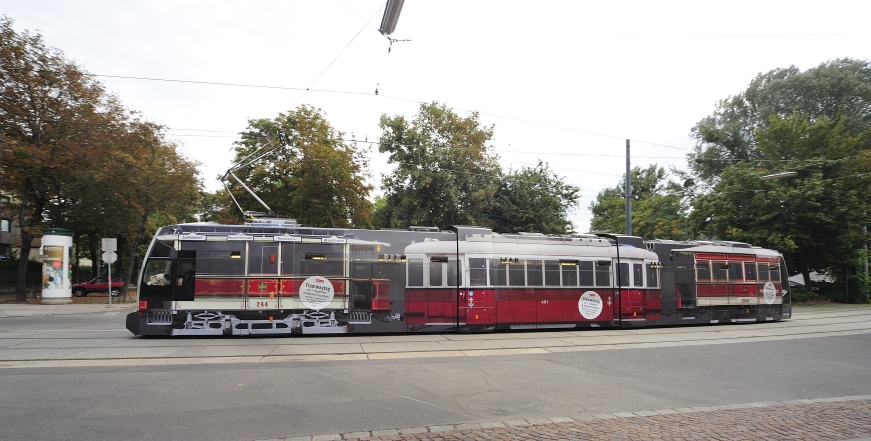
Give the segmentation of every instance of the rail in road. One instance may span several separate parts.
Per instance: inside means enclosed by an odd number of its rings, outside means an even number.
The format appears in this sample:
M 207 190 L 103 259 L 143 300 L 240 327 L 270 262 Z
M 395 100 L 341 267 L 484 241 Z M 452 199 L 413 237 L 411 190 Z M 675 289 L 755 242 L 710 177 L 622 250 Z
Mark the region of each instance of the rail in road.
M 116 318 L 117 326 L 95 327 L 73 322 L 67 327 L 29 325 L 22 323 L 17 326 L 0 328 L 0 368 L 79 366 L 111 366 L 219 363 L 262 363 L 286 361 L 343 360 L 367 360 L 436 357 L 464 357 L 498 355 L 541 354 L 559 352 L 593 351 L 676 346 L 721 344 L 871 333 L 871 308 L 850 308 L 845 309 L 799 312 L 790 320 L 781 322 L 642 329 L 491 333 L 485 334 L 418 334 L 402 335 L 211 338 L 152 338 L 132 337 L 123 327 L 123 312 L 110 312 L 99 314 L 100 320 L 89 320 L 90 323 L 105 323 L 108 318 Z

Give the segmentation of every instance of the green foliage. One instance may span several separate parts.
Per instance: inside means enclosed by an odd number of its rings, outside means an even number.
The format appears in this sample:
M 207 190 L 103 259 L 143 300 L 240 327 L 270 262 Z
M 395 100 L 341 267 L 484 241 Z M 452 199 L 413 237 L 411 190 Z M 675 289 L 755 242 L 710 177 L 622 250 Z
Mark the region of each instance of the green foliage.
M 126 109 L 114 95 L 108 94 L 97 80 L 59 50 L 46 46 L 39 34 L 15 31 L 10 18 L 0 18 L 0 130 L 4 170 L 1 191 L 14 202 L 3 211 L 15 211 L 21 230 L 22 255 L 28 255 L 31 241 L 41 236 L 43 227 L 62 227 L 73 230 L 75 237 L 86 237 L 92 251 L 94 241 L 101 237 L 119 238 L 119 256 L 125 260 L 127 279 L 134 270 L 136 252 L 151 221 L 159 217 L 188 221 L 197 198 L 197 164 L 182 157 L 174 145 L 163 138 L 161 126 L 141 121 L 136 113 Z M 24 264 L 19 267 L 18 295 L 23 295 Z
M 548 169 L 548 165 L 540 161 L 536 167 L 525 167 L 518 171 L 511 171 L 502 177 L 495 195 L 495 206 L 488 215 L 493 229 L 503 233 L 534 232 L 549 234 L 565 234 L 573 231 L 573 226 L 568 219 L 568 211 L 577 206 L 580 198 L 580 188 L 564 183 L 562 179 Z
M 632 220 L 633 234 L 650 239 L 654 238 L 679 240 L 687 238 L 682 226 L 686 224 L 686 209 L 682 201 L 682 188 L 672 181 L 667 181 L 665 169 L 654 164 L 645 169 L 638 167 L 633 168 L 630 174 L 632 205 Z M 615 187 L 607 188 L 600 192 L 590 206 L 593 217 L 590 230 L 600 232 L 623 233 L 625 229 L 625 200 L 623 196 L 625 189 L 622 183 Z M 625 176 L 621 179 L 625 182 Z
M 493 128 L 481 126 L 477 112 L 463 119 L 444 105 L 434 102 L 421 105 L 417 116 L 410 122 L 403 117 L 382 115 L 380 125 L 383 132 L 380 138 L 379 152 L 390 153 L 388 162 L 397 165 L 393 172 L 383 177 L 382 186 L 385 192 L 386 204 L 379 212 L 378 224 L 383 227 L 404 228 L 413 225 L 436 226 L 444 228 L 450 225 L 489 225 L 488 211 L 493 210 L 501 172 L 496 156 L 487 144 L 492 139 Z
M 689 155 L 688 167 L 703 191 L 715 184 L 722 171 L 734 162 L 766 159 L 764 154 L 756 149 L 756 132 L 769 126 L 772 115 L 787 119 L 794 113 L 803 114 L 809 121 L 836 120 L 839 114 L 843 116 L 844 132 L 857 134 L 871 126 L 871 66 L 868 61 L 845 59 L 836 59 L 803 72 L 794 66 L 772 70 L 753 79 L 746 90 L 719 102 L 714 113 L 700 121 L 692 130 L 692 136 L 698 141 L 694 152 Z
M 255 160 L 234 173 L 277 214 L 294 216 L 301 224 L 324 227 L 371 226 L 372 204 L 367 198 L 373 187 L 365 182 L 369 176 L 367 151 L 343 140 L 344 133 L 334 130 L 320 110 L 307 106 L 302 106 L 272 119 L 249 119 L 247 130 L 241 134 L 241 140 L 235 142 L 236 164 L 251 156 Z M 227 182 L 243 209 L 259 211 L 265 210 L 237 185 L 233 179 Z M 269 140 L 276 139 L 280 133 L 287 136 L 288 143 L 276 141 L 264 150 L 260 150 Z

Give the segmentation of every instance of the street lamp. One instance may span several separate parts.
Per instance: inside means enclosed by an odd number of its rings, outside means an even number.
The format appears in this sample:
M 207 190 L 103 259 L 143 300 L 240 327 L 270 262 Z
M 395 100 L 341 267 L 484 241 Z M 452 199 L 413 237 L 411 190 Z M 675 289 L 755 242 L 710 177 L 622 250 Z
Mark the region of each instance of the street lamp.
M 389 35 L 393 33 L 396 27 L 404 2 L 404 0 L 388 0 L 386 4 L 379 31 L 383 35 Z
M 793 171 L 790 171 L 786 172 L 780 172 L 762 176 L 758 179 L 763 180 L 776 179 L 790 177 L 797 175 L 797 172 Z

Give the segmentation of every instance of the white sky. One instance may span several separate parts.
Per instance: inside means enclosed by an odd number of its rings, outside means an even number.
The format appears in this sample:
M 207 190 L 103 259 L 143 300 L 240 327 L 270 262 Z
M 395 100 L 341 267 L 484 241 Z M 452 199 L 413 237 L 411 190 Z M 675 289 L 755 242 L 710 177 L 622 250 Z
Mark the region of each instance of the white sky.
M 14 19 L 16 30 L 40 30 L 48 45 L 59 48 L 93 74 L 328 90 L 323 92 L 100 78 L 126 105 L 171 128 L 170 135 L 184 144 L 184 154 L 201 162 L 202 181 L 209 191 L 221 187 L 215 177 L 230 167 L 232 142 L 250 118 L 272 118 L 303 103 L 323 109 L 334 128 L 374 142 L 379 136 L 378 120 L 381 114 L 415 116 L 420 102 L 439 101 L 460 111 L 478 110 L 485 125 L 495 124 L 494 146 L 505 169 L 534 165 L 540 158 L 569 183 L 581 188 L 583 199 L 571 218 L 580 232 L 589 230 L 590 204 L 602 188 L 617 186 L 625 169 L 625 139 L 632 139 L 632 167 L 654 163 L 686 169 L 684 156 L 693 144 L 688 134 L 695 123 L 712 112 L 717 101 L 744 90 L 756 73 L 794 65 L 804 70 L 841 56 L 868 60 L 871 37 L 867 24 L 871 1 L 782 1 L 676 2 L 486 1 L 406 0 L 393 38 L 413 40 L 394 43 L 390 54 L 388 40 L 378 32 L 385 0 L 257 1 L 91 1 L 4 0 L 0 12 Z M 381 174 L 390 170 L 386 156 L 373 151 L 371 163 L 376 186 Z

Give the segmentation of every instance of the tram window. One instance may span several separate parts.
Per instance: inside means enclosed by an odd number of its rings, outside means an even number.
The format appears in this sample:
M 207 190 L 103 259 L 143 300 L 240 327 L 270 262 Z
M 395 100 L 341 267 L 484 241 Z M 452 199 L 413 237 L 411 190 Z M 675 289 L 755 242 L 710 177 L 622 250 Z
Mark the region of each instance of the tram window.
M 562 270 L 562 286 L 569 286 L 573 287 L 578 286 L 578 261 L 560 261 L 560 266 Z
M 508 273 L 509 279 L 508 281 L 510 286 L 525 286 L 525 261 L 519 261 L 518 263 L 508 264 Z
M 154 257 L 171 257 L 171 251 L 174 247 L 169 243 L 161 240 L 157 240 L 154 245 L 149 256 Z
M 482 258 L 469 258 L 469 262 L 470 286 L 487 286 L 487 272 L 486 259 Z
M 339 244 L 296 244 L 294 248 L 294 260 L 297 265 L 294 274 L 299 275 L 343 277 L 344 273 L 345 261 L 344 246 Z
M 244 275 L 244 262 L 241 258 L 241 252 L 228 250 L 204 250 L 198 253 L 200 260 L 200 270 L 202 274 L 231 275 Z
M 709 262 L 697 262 L 696 265 L 697 281 L 702 282 L 709 282 L 711 279 L 711 275 L 710 273 Z
M 633 266 L 633 282 L 634 286 L 639 287 L 643 286 L 644 281 L 643 272 L 643 264 L 635 263 Z
M 732 282 L 744 282 L 742 263 L 740 262 L 731 262 L 728 264 L 729 280 Z
M 544 260 L 545 286 L 560 286 L 560 268 L 559 261 L 555 260 Z
M 493 286 L 507 286 L 507 262 L 502 259 L 496 258 L 492 258 L 489 263 L 490 265 L 490 284 Z
M 619 263 L 619 270 L 620 286 L 629 286 L 629 263 Z
M 527 286 L 543 286 L 542 260 L 528 260 L 526 266 L 527 264 Z
M 593 262 L 587 261 L 582 261 L 578 263 L 579 275 L 579 286 L 594 286 L 593 266 Z
M 611 261 L 597 261 L 595 268 L 595 286 L 611 286 L 611 277 L 610 273 L 611 267 Z
M 459 281 L 457 275 L 462 273 L 462 262 L 455 260 L 449 260 L 447 264 L 447 286 L 459 286 Z M 459 266 L 459 273 L 458 270 L 458 264 Z
M 169 285 L 170 283 L 171 260 L 162 260 L 150 259 L 146 265 L 143 281 L 146 285 L 159 286 Z
M 647 263 L 647 284 L 648 288 L 654 288 L 659 286 L 658 279 L 658 272 L 656 267 L 651 263 Z
M 245 248 L 246 244 L 243 242 L 207 242 L 185 241 L 182 246 L 184 250 L 197 252 L 197 269 L 199 274 L 222 275 L 244 275 L 245 267 Z
M 714 281 L 727 281 L 727 264 L 724 262 L 712 262 L 712 273 Z
M 249 274 L 254 275 L 278 275 L 278 255 L 279 247 L 277 244 L 263 243 L 251 243 L 249 246 L 248 260 Z
M 407 269 L 408 273 L 407 280 L 407 286 L 421 287 L 424 285 L 423 268 L 423 259 L 419 258 L 407 258 Z
M 776 265 L 772 265 L 769 267 L 770 271 L 770 281 L 774 282 L 778 282 L 781 280 L 780 275 L 779 267 Z
M 765 282 L 769 281 L 769 276 L 768 265 L 766 264 L 759 264 L 758 271 L 758 280 L 761 282 Z
M 757 267 L 755 262 L 744 262 L 745 278 L 746 281 L 754 281 L 757 279 L 756 275 L 756 271 Z
M 446 264 L 442 262 L 437 261 L 435 262 L 429 262 L 429 286 L 443 286 L 443 272 L 442 270 L 445 265 Z

